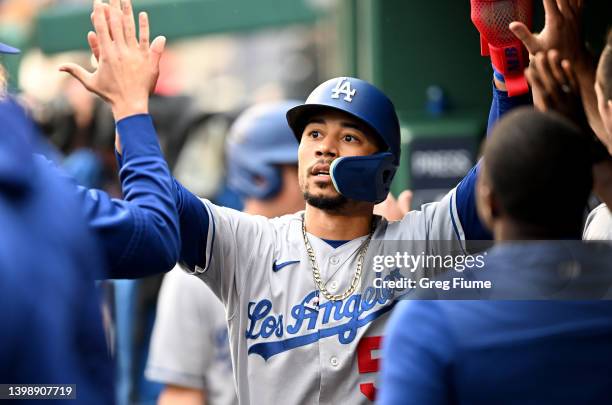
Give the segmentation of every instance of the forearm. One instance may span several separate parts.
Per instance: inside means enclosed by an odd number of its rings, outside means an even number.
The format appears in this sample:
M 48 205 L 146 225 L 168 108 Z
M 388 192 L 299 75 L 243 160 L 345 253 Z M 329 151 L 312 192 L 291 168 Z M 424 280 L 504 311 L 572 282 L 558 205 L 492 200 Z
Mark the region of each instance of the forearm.
M 200 199 L 184 187 L 176 180 L 174 180 L 174 192 L 175 200 L 179 216 L 180 227 L 181 247 L 179 258 L 180 264 L 193 272 L 197 267 L 204 268 L 205 264 L 207 240 L 210 222 L 209 214 L 204 205 Z
M 498 88 L 500 82 L 496 82 L 493 86 L 493 96 L 489 116 L 487 128 L 487 134 L 490 134 L 496 123 L 498 121 L 507 113 L 513 109 L 518 107 L 532 104 L 531 97 L 529 94 L 521 95 L 522 96 L 509 97 L 507 93 L 502 87 Z
M 178 261 L 182 266 L 188 268 L 191 272 L 195 271 L 196 267 L 205 267 L 206 247 L 207 238 L 210 219 L 208 213 L 200 199 L 183 186 L 183 185 L 172 177 L 172 193 L 173 199 L 179 218 L 180 242 L 180 251 Z M 116 153 L 117 162 L 120 169 L 123 167 L 123 157 L 118 153 Z
M 492 239 L 491 233 L 484 228 L 478 216 L 476 207 L 475 190 L 479 170 L 480 162 L 478 162 L 466 175 L 459 184 L 456 189 L 455 202 L 458 214 L 464 233 L 466 240 L 487 240 Z M 513 97 L 509 97 L 505 91 L 499 89 L 493 86 L 493 97 L 488 121 L 487 134 L 490 134 L 496 123 L 500 118 L 511 110 L 520 106 L 530 104 L 531 100 L 528 95 Z
M 110 278 L 135 278 L 170 270 L 176 263 L 180 246 L 178 216 L 173 196 L 173 185 L 169 170 L 162 156 L 151 119 L 148 115 L 136 115 L 117 122 L 117 131 L 122 134 L 124 146 L 120 176 L 125 201 L 110 198 L 102 191 L 80 189 L 79 192 L 82 199 L 88 221 L 99 237 L 108 261 Z

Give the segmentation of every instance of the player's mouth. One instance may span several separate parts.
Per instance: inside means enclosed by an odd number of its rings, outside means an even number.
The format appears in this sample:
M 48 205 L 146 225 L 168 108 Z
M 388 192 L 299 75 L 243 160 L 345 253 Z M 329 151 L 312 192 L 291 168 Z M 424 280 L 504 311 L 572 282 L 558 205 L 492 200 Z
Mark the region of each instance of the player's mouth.
M 314 177 L 315 182 L 320 183 L 326 183 L 331 182 L 330 169 L 330 164 L 317 164 L 310 170 L 310 175 Z

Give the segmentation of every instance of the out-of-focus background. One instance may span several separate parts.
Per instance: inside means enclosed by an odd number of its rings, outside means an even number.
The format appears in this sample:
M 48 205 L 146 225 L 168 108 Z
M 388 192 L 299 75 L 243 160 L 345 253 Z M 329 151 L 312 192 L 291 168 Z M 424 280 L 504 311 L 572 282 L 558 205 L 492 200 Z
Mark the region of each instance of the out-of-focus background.
M 223 146 L 228 127 L 243 109 L 256 102 L 291 98 L 302 99 L 320 82 L 335 76 L 356 76 L 375 83 L 393 100 L 401 119 L 403 143 L 402 161 L 393 186 L 395 194 L 409 187 L 414 192 L 413 207 L 438 198 L 455 185 L 475 163 L 486 125 L 491 93 L 491 69 L 489 59 L 480 56 L 479 37 L 470 20 L 468 0 L 438 0 L 433 2 L 408 0 L 134 0 L 136 11 L 148 11 L 153 35 L 166 35 L 169 45 L 162 61 L 162 73 L 150 107 L 167 160 L 175 176 L 193 192 L 223 205 L 240 208 L 242 203 L 225 186 Z M 22 48 L 21 56 L 2 59 L 10 74 L 10 87 L 30 109 L 43 134 L 50 141 L 49 154 L 85 186 L 102 188 L 119 197 L 114 150 L 114 123 L 109 109 L 72 79 L 56 70 L 60 63 L 72 61 L 93 69 L 93 62 L 87 47 L 86 34 L 90 29 L 91 0 L 0 0 L 0 41 Z M 105 283 L 109 338 L 117 360 L 118 404 L 153 403 L 160 387 L 143 379 L 143 373 L 160 276 L 145 280 Z M 610 0 L 590 0 L 585 7 L 585 35 L 594 53 L 601 52 L 612 7 Z M 543 25 L 542 3 L 535 0 L 535 30 Z
M 135 8 L 149 12 L 153 33 L 166 35 L 170 45 L 164 58 L 162 75 L 152 107 L 166 156 L 177 177 L 196 193 L 211 198 L 222 191 L 223 175 L 222 154 L 215 152 L 221 147 L 225 129 L 235 115 L 252 102 L 288 98 L 304 99 L 311 89 L 327 78 L 343 75 L 360 77 L 376 84 L 391 97 L 400 115 L 404 139 L 402 165 L 394 184 L 395 192 L 410 187 L 414 192 L 413 206 L 432 200 L 456 184 L 473 164 L 485 126 L 490 97 L 490 60 L 479 56 L 478 35 L 469 18 L 469 1 L 439 0 L 433 3 L 401 0 L 261 0 L 255 1 L 225 0 L 135 0 Z M 93 150 L 102 162 L 103 171 L 90 179 L 117 191 L 112 165 L 112 122 L 108 110 L 73 81 L 55 69 L 60 62 L 75 61 L 91 66 L 85 35 L 90 28 L 91 0 L 2 0 L 0 4 L 0 38 L 25 50 L 20 58 L 8 58 L 4 61 L 10 72 L 12 89 L 21 91 L 47 134 L 63 153 L 68 155 L 77 150 Z M 607 17 L 612 14 L 612 4 L 605 0 L 587 1 L 585 13 L 586 36 L 595 53 L 602 49 Z M 535 29 L 543 25 L 543 9 L 539 1 L 535 1 Z M 73 166 L 85 165 L 88 157 L 77 155 Z

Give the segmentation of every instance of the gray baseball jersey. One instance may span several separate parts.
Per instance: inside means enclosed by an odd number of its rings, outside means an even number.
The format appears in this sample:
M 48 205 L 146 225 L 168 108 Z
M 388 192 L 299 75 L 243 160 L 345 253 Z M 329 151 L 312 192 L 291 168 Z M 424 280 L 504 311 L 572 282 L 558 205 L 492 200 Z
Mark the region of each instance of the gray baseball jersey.
M 396 300 L 394 290 L 372 287 L 377 274 L 369 267 L 364 267 L 359 287 L 351 296 L 342 301 L 328 301 L 315 287 L 311 265 L 306 250 L 301 227 L 301 213 L 270 219 L 216 206 L 203 199 L 210 221 L 206 245 L 206 261 L 203 268 L 196 267 L 194 273 L 207 283 L 224 304 L 227 312 L 234 370 L 240 404 L 367 404 L 374 400 L 379 366 L 379 355 L 385 324 Z M 378 242 L 384 240 L 450 241 L 458 249 L 462 249 L 463 232 L 453 201 L 456 193 L 453 189 L 440 202 L 423 205 L 422 210 L 409 212 L 401 221 L 390 223 L 379 217 L 366 258 L 391 252 L 383 252 L 386 245 Z M 339 294 L 348 289 L 356 269 L 358 252 L 366 236 L 350 241 L 335 249 L 325 241 L 308 234 L 327 291 Z M 436 254 L 436 243 L 427 242 L 426 254 Z
M 214 405 L 232 405 L 238 403 L 233 379 L 225 310 L 219 300 L 206 285 L 199 280 L 188 275 L 177 267 L 165 276 L 159 296 L 157 313 L 151 343 L 149 358 L 145 374 L 149 379 L 163 383 L 204 390 L 206 395 L 206 403 Z
M 612 214 L 606 204 L 601 204 L 592 211 L 589 215 L 586 222 L 583 237 L 584 240 L 612 240 Z

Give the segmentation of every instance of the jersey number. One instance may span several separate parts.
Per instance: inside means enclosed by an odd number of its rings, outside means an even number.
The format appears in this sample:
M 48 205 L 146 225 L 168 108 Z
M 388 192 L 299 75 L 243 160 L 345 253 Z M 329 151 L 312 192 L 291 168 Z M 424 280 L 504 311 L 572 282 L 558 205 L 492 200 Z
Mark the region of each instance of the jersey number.
M 358 369 L 360 374 L 371 373 L 377 373 L 379 370 L 379 358 L 372 358 L 372 352 L 381 348 L 382 336 L 376 336 L 372 337 L 363 337 L 357 347 L 358 361 Z M 376 395 L 376 388 L 374 383 L 362 383 L 360 386 L 360 390 L 370 401 L 374 402 Z

